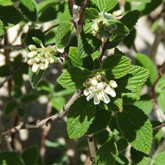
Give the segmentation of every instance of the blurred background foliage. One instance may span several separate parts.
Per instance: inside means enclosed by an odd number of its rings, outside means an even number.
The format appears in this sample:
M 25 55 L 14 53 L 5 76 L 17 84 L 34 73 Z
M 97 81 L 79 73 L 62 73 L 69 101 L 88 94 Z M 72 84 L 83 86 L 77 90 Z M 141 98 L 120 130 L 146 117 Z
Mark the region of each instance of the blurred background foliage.
M 0 0 L 0 131 L 4 131 L 14 127 L 22 123 L 27 123 L 36 122 L 60 111 L 74 92 L 75 91 L 62 88 L 56 81 L 57 78 L 68 64 L 68 61 L 63 65 L 56 63 L 50 66 L 44 74 L 43 78 L 36 89 L 32 88 L 29 81 L 27 59 L 27 46 L 30 44 L 35 44 L 31 37 L 37 37 L 46 45 L 51 45 L 55 43 L 55 34 L 58 24 L 64 21 L 71 21 L 71 15 L 67 0 L 47 0 L 43 1 L 35 0 Z M 120 9 L 125 12 L 135 10 L 139 10 L 141 14 L 140 19 L 135 27 L 131 29 L 130 33 L 120 44 L 114 42 L 110 48 L 114 48 L 116 46 L 127 54 L 132 58 L 135 64 L 142 66 L 148 69 L 150 73 L 147 83 L 148 88 L 143 88 L 141 99 L 134 104 L 140 107 L 151 119 L 153 116 L 153 104 L 151 100 L 153 85 L 155 89 L 154 95 L 156 95 L 158 105 L 163 115 L 165 111 L 165 76 L 162 76 L 156 84 L 154 83 L 164 67 L 165 59 L 165 50 L 164 46 L 165 40 L 165 2 L 161 0 L 119 0 L 119 2 L 111 12 Z M 90 158 L 87 141 L 85 137 L 75 140 L 69 139 L 66 132 L 66 118 L 53 122 L 49 125 L 42 128 L 28 129 L 24 129 L 14 133 L 9 136 L 1 137 L 0 148 L 0 164 L 6 165 L 35 165 L 39 164 L 44 165 L 61 165 L 68 164 L 72 165 L 83 164 L 88 164 Z M 154 135 L 153 147 L 150 153 L 161 153 L 155 156 L 155 165 L 160 165 L 165 163 L 165 150 L 164 130 L 154 131 Z M 131 148 L 131 158 L 136 165 L 142 160 L 147 164 L 148 158 L 145 158 L 143 154 Z M 111 138 L 107 131 L 104 130 L 96 135 L 96 140 L 98 144 L 102 144 L 106 139 Z M 86 10 L 85 22 L 95 18 L 95 11 Z M 77 46 L 76 36 L 72 35 L 70 45 L 64 49 L 67 55 L 70 46 Z M 114 126 L 114 131 L 112 136 L 117 139 L 119 130 L 115 130 L 116 121 L 111 118 L 111 126 Z M 124 151 L 127 145 L 123 138 L 118 144 Z M 91 45 L 100 45 L 99 41 L 96 38 L 91 41 Z M 94 0 L 90 0 L 88 7 L 96 7 Z M 76 0 L 76 4 L 80 6 L 82 2 L 81 0 Z M 153 126 L 159 125 L 162 119 L 158 122 L 153 122 Z M 128 161 L 124 158 L 122 160 L 126 165 Z M 128 21 L 133 22 L 128 16 Z M 119 159 L 118 164 L 122 164 Z

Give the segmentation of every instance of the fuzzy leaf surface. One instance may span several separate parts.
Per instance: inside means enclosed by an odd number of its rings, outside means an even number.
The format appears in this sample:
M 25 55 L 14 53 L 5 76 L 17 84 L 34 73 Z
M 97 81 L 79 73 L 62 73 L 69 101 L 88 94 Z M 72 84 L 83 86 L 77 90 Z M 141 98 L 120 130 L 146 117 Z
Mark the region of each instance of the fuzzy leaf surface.
M 88 130 L 89 126 L 91 125 L 95 115 L 96 107 L 93 103 L 92 101 L 88 102 L 87 102 L 85 97 L 80 97 L 79 99 L 74 102 L 74 103 L 70 108 L 68 113 L 67 128 L 68 133 L 69 137 L 73 139 L 75 138 L 79 138 L 85 134 Z
M 138 54 L 135 56 L 136 62 L 136 64 L 144 67 L 149 70 L 149 80 L 150 84 L 153 84 L 156 79 L 158 75 L 157 69 L 156 68 L 154 64 L 151 60 L 150 58 L 143 54 Z
M 124 98 L 130 100 L 128 99 L 138 100 L 140 98 L 140 94 L 142 86 L 146 81 L 148 77 L 149 73 L 148 70 L 142 67 L 134 65 L 131 65 L 131 67 L 128 74 L 130 75 L 126 76 L 118 82 L 118 86 L 121 87 L 123 87 L 125 84 L 125 88 L 129 91 L 127 93 L 123 93 L 122 95 Z
M 69 43 L 71 36 L 72 28 L 72 24 L 69 22 L 64 22 L 60 23 L 60 24 L 57 29 L 56 32 L 55 40 L 58 48 L 65 48 Z
M 35 89 L 38 85 L 44 73 L 44 71 L 40 70 L 35 73 L 33 73 L 31 67 L 29 67 L 29 74 L 28 72 L 29 75 L 30 83 L 33 89 L 34 88 Z
M 102 67 L 103 70 L 104 68 L 107 78 L 110 79 L 118 79 L 124 76 L 129 72 L 131 64 L 131 60 L 125 56 L 115 55 L 114 55 L 107 57 L 104 61 Z
M 152 140 L 152 126 L 150 122 L 147 117 L 142 110 L 137 107 L 130 105 L 128 106 L 124 106 L 124 108 L 123 112 L 117 114 L 117 122 L 120 129 L 123 135 L 128 141 L 135 149 L 144 153 L 148 154 L 151 148 Z
M 72 68 L 71 68 L 63 72 L 57 80 L 58 83 L 62 86 L 67 89 L 75 89 L 73 90 L 83 87 L 83 84 L 88 77 L 89 77 L 91 73 L 86 69 L 78 67 L 74 67 Z
M 117 4 L 117 0 L 95 0 L 96 3 L 100 11 L 107 12 L 114 8 Z
M 106 143 L 101 146 L 97 152 L 96 159 L 96 164 L 99 165 L 115 165 L 116 159 L 118 154 L 117 147 L 116 143 L 112 141 L 110 141 Z

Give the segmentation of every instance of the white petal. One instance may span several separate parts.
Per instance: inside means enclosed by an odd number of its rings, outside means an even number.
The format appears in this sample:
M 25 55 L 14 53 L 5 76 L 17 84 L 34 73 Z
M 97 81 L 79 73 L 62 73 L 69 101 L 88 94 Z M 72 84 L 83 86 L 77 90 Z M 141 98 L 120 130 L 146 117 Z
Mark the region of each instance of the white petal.
M 108 94 L 110 95 L 111 89 L 109 86 L 107 86 L 104 91 Z
M 29 45 L 28 48 L 32 51 L 36 50 L 37 49 L 35 45 Z
M 64 53 L 64 48 L 57 48 L 57 51 L 61 53 Z
M 32 65 L 32 72 L 35 73 L 38 71 L 39 67 L 39 65 L 35 63 Z
M 116 97 L 116 93 L 114 89 L 111 89 L 110 94 L 112 97 Z
M 106 93 L 103 93 L 103 102 L 107 104 L 110 102 L 110 98 L 108 97 Z
M 104 88 L 104 84 L 101 82 L 97 84 L 97 90 L 103 90 Z
M 98 99 L 101 100 L 102 100 L 103 96 L 103 92 L 101 91 L 102 92 L 98 92 L 97 95 Z
M 88 95 L 86 99 L 88 100 L 86 101 L 88 101 L 94 97 L 96 95 L 92 93 L 93 94 Z
M 97 96 L 96 94 L 94 97 L 94 104 L 96 105 L 100 103 L 100 101 Z
M 85 96 L 88 96 L 89 94 L 89 90 L 86 88 L 83 93 L 84 93 Z

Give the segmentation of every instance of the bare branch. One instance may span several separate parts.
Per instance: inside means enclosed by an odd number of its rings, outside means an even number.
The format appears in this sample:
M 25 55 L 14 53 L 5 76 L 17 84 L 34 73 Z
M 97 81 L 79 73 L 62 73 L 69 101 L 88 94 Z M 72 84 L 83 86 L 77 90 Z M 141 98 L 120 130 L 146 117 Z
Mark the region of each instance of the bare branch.
M 22 129 L 26 129 L 37 128 L 41 127 L 45 125 L 47 126 L 49 124 L 53 121 L 61 119 L 65 116 L 68 111 L 70 107 L 78 98 L 81 94 L 81 92 L 79 89 L 71 98 L 65 106 L 66 107 L 62 109 L 64 110 L 62 110 L 57 114 L 51 116 L 44 119 L 43 120 L 32 123 L 22 123 L 19 125 L 5 132 L 1 132 L 1 134 L 0 132 L 1 136 L 9 135 L 11 133 L 15 133 L 21 130 Z
M 93 134 L 89 135 L 87 137 L 90 153 L 91 157 L 91 161 L 92 165 L 94 165 L 95 164 L 94 159 L 95 161 L 96 151 L 96 147 L 94 138 Z

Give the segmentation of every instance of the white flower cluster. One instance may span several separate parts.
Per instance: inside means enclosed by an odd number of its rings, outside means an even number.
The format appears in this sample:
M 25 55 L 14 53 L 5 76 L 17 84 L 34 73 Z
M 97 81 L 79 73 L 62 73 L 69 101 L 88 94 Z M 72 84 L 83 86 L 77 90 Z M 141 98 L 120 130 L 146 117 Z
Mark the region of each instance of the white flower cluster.
M 110 100 L 109 96 L 114 97 L 116 97 L 116 93 L 114 89 L 115 88 L 117 88 L 117 84 L 114 80 L 110 80 L 108 83 L 104 81 L 102 76 L 99 73 L 98 75 L 94 76 L 96 77 L 90 78 L 83 84 L 85 88 L 84 93 L 85 96 L 88 96 L 86 97 L 87 101 L 88 101 L 93 98 L 94 100 L 94 104 L 96 105 L 100 104 L 100 101 L 102 101 L 107 104 L 111 101 Z
M 27 55 L 29 59 L 27 63 L 32 66 L 32 72 L 35 73 L 39 70 L 46 70 L 48 68 L 49 64 L 51 64 L 55 62 L 55 58 L 54 60 L 52 53 L 54 53 L 56 49 L 54 48 L 56 47 L 50 46 L 46 47 L 42 46 L 41 48 L 38 48 L 34 45 L 29 45 L 29 47 L 28 47 L 30 51 Z

